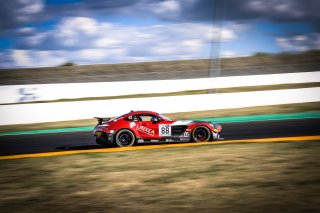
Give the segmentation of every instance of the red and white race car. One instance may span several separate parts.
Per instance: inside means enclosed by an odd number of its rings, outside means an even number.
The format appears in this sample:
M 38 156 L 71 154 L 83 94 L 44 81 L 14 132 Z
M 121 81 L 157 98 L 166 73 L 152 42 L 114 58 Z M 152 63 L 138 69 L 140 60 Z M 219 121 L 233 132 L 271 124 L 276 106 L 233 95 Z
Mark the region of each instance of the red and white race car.
M 94 129 L 93 134 L 97 143 L 106 146 L 114 146 L 125 147 L 134 145 L 136 143 L 153 143 L 176 142 L 188 142 L 192 141 L 197 142 L 202 142 L 212 140 L 219 140 L 222 128 L 219 124 L 203 121 L 196 121 L 188 120 L 174 121 L 158 113 L 150 111 L 133 111 L 112 119 L 96 117 L 98 123 Z

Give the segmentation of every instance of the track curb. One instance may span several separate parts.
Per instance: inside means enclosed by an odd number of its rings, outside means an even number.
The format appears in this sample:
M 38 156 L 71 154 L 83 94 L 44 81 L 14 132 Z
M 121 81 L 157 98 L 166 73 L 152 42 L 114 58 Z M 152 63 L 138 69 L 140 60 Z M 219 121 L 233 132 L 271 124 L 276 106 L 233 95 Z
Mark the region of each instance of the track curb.
M 296 142 L 311 141 L 320 140 L 320 135 L 313 136 L 307 136 L 287 137 L 269 138 L 253 139 L 231 140 L 220 141 L 212 142 L 190 143 L 168 144 L 155 145 L 135 146 L 131 147 L 103 148 L 99 149 L 81 150 L 64 151 L 58 152 L 49 152 L 29 154 L 10 155 L 6 156 L 0 156 L 0 160 L 20 159 L 25 158 L 49 157 L 53 156 L 68 155 L 78 154 L 93 153 L 108 153 L 117 152 L 132 151 L 141 150 L 162 149 L 166 148 L 187 147 L 194 146 L 213 145 L 217 145 L 235 143 L 252 143 L 285 142 Z

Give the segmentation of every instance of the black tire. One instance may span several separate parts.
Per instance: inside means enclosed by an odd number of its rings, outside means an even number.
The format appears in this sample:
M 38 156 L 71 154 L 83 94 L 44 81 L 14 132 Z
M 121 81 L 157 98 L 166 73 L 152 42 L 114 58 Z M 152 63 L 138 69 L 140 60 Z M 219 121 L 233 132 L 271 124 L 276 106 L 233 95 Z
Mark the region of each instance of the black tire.
M 115 137 L 115 142 L 117 146 L 122 147 L 127 147 L 132 146 L 135 142 L 135 138 L 136 140 L 134 133 L 127 129 L 123 129 L 119 131 L 118 131 Z
M 211 132 L 207 127 L 203 126 L 199 126 L 195 128 L 192 133 L 192 140 L 195 142 L 206 142 L 210 140 L 211 136 Z

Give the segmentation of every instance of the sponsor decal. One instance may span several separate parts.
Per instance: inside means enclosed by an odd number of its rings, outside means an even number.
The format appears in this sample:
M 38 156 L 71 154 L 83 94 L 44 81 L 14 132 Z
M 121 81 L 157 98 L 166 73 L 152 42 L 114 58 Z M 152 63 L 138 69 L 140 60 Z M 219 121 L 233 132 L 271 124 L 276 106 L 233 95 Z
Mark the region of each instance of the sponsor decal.
M 190 137 L 179 136 L 178 141 L 190 141 Z
M 159 142 L 159 140 L 150 140 L 150 142 Z
M 171 126 L 166 124 L 160 124 L 159 127 L 159 136 L 171 136 Z
M 137 143 L 138 142 L 139 143 L 143 143 L 144 141 L 144 139 L 138 139 Z
M 137 125 L 136 124 L 135 122 L 130 122 L 129 126 L 131 127 L 129 128 L 133 128 Z
M 142 132 L 151 136 L 154 136 L 155 131 L 151 129 L 144 126 L 137 126 L 137 128 L 136 129 L 141 132 Z
M 172 139 L 167 139 L 164 141 L 169 142 L 174 142 L 174 140 Z
M 35 101 L 36 100 L 39 98 L 37 94 L 37 89 L 39 88 L 19 88 L 19 94 L 22 96 L 19 98 L 19 102 Z
M 189 137 L 190 135 L 190 133 L 188 132 L 184 132 L 183 136 L 185 137 Z

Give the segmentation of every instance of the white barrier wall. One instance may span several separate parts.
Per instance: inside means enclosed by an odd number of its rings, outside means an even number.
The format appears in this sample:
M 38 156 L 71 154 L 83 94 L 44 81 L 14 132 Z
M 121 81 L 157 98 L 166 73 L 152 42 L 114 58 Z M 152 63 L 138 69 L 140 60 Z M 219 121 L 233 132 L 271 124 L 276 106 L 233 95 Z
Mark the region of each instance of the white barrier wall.
M 60 102 L 52 103 L 25 104 L 5 105 L 0 105 L 0 125 L 23 124 L 60 121 L 67 120 L 87 119 L 97 116 L 110 117 L 117 116 L 132 110 L 151 110 L 164 113 L 184 112 L 223 109 L 228 109 L 246 107 L 284 104 L 310 102 L 320 102 L 320 86 L 315 88 L 293 89 L 281 90 L 261 91 L 234 93 L 208 94 L 200 95 L 171 96 L 143 98 L 119 99 L 88 101 Z
M 320 71 L 315 72 L 308 72 L 279 74 L 259 75 L 247 76 L 239 76 L 212 78 L 189 79 L 175 80 L 134 81 L 120 82 L 83 83 L 53 84 L 14 85 L 6 86 L 0 86 L 0 104 L 39 101 L 66 99 L 72 99 L 90 97 L 98 97 L 115 96 L 136 94 L 177 92 L 178 91 L 195 90 L 221 88 L 268 85 L 297 83 L 320 82 Z

